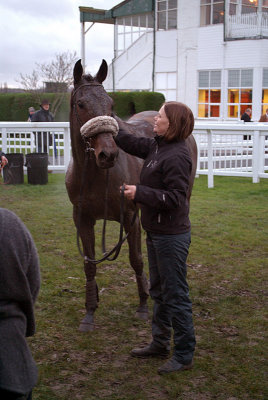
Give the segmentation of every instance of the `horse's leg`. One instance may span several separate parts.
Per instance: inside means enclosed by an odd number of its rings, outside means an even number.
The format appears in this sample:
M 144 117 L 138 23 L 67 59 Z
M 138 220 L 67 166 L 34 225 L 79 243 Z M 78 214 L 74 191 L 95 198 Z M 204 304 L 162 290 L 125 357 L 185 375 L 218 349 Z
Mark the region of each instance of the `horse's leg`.
M 129 247 L 129 255 L 130 263 L 136 274 L 136 279 L 140 301 L 139 307 L 136 312 L 137 317 L 144 320 L 148 320 L 148 311 L 147 300 L 149 295 L 148 282 L 145 272 L 143 270 L 144 267 L 142 258 L 141 245 L 141 229 L 138 215 L 133 225 L 131 226 L 132 215 L 128 215 L 130 216 L 125 219 L 124 227 L 126 232 L 130 232 L 127 239 Z
M 86 300 L 85 304 L 86 310 L 86 314 L 80 324 L 79 329 L 80 331 L 85 332 L 92 331 L 94 328 L 94 313 L 98 305 L 99 298 L 98 297 L 98 289 L 97 284 L 95 280 L 96 270 L 96 264 L 91 263 L 84 259 L 84 269 L 86 277 Z M 95 240 L 94 227 L 95 221 L 91 220 L 86 214 L 81 213 L 81 216 L 79 224 L 79 234 L 82 242 L 84 255 L 91 259 L 95 259 Z M 74 220 L 77 227 L 78 221 L 77 210 L 78 209 L 74 208 Z

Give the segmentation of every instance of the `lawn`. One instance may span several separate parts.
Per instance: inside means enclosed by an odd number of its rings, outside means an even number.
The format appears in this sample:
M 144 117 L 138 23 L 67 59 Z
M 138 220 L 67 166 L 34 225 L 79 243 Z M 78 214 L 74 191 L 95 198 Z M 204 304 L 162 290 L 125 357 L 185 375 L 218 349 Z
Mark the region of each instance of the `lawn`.
M 93 400 L 103 399 L 118 400 L 251 400 L 268 398 L 266 378 L 267 366 L 265 360 L 267 353 L 267 320 L 265 316 L 265 292 L 267 284 L 267 250 L 268 180 L 263 179 L 259 184 L 253 184 L 249 178 L 215 177 L 215 189 L 207 189 L 207 179 L 204 175 L 196 179 L 191 201 L 192 242 L 188 262 L 188 279 L 193 307 L 194 321 L 197 339 L 194 369 L 183 373 L 159 376 L 156 371 L 162 360 L 142 360 L 131 358 L 130 353 L 131 348 L 150 342 L 150 323 L 135 319 L 135 312 L 138 300 L 134 273 L 129 266 L 127 244 L 123 245 L 119 258 L 115 261 L 101 263 L 97 268 L 97 281 L 100 293 L 100 303 L 95 315 L 96 329 L 90 333 L 78 332 L 78 325 L 84 314 L 84 304 L 85 280 L 82 261 L 76 246 L 76 233 L 72 219 L 72 208 L 66 193 L 63 174 L 49 174 L 49 183 L 45 185 L 0 185 L 0 205 L 17 213 L 31 232 L 37 246 L 41 263 L 42 285 L 36 308 L 37 332 L 29 341 L 39 369 L 39 380 L 32 399 L 43 400 L 70 399 Z M 117 224 L 108 223 L 107 242 L 113 245 L 116 240 Z M 143 242 L 145 270 L 148 271 L 144 236 Z M 101 223 L 96 228 L 98 244 L 100 241 Z M 101 256 L 100 245 L 96 255 Z M 150 312 L 153 304 L 149 301 Z

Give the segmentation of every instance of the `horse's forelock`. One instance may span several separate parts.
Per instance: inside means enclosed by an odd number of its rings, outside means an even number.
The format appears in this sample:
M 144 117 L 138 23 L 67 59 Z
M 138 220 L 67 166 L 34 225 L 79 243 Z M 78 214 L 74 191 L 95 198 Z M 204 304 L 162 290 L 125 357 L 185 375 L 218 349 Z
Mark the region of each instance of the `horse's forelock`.
M 88 74 L 86 75 L 84 75 L 84 79 L 88 82 L 93 82 L 94 81 L 94 77 L 93 79 L 92 75 Z

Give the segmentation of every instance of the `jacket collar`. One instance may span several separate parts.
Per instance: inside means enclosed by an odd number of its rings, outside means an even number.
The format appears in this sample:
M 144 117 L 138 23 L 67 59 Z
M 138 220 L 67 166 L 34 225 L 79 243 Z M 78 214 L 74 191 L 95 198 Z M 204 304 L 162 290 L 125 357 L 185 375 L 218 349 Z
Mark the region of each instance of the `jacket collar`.
M 162 145 L 166 143 L 164 139 L 164 136 L 162 136 L 156 135 L 154 138 L 157 144 L 161 146 Z

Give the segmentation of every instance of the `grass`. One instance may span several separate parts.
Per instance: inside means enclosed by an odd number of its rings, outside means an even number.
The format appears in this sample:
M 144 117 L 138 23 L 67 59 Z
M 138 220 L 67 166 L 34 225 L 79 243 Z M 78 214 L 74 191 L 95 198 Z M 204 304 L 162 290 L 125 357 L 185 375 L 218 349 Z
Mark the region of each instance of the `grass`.
M 183 373 L 160 377 L 156 372 L 161 360 L 142 360 L 131 358 L 129 354 L 132 347 L 150 342 L 150 323 L 137 320 L 134 316 L 138 301 L 134 274 L 129 266 L 127 245 L 123 245 L 119 258 L 111 263 L 104 262 L 97 267 L 97 280 L 100 292 L 100 303 L 95 315 L 96 330 L 88 334 L 80 333 L 77 328 L 84 313 L 84 290 L 85 281 L 82 262 L 76 246 L 76 234 L 72 219 L 72 208 L 64 188 L 64 174 L 49 174 L 49 185 L 0 185 L 0 206 L 11 209 L 19 215 L 31 232 L 37 246 L 41 263 L 42 285 L 36 308 L 37 334 L 29 340 L 31 348 L 39 369 L 39 382 L 34 391 L 34 399 L 42 400 L 71 399 L 91 400 L 95 399 L 124 400 L 251 400 L 268 398 L 265 375 L 267 347 L 265 308 L 265 286 L 267 282 L 267 215 L 268 181 L 263 179 L 259 184 L 253 184 L 249 178 L 215 177 L 215 189 L 207 189 L 207 178 L 203 176 L 196 179 L 191 202 L 192 239 L 189 258 L 188 280 L 190 287 L 197 341 L 194 369 Z M 109 222 L 107 243 L 114 244 L 118 225 Z M 143 237 L 145 270 L 148 271 L 145 244 L 145 234 Z M 98 223 L 96 229 L 98 243 L 102 225 Z M 96 255 L 102 255 L 99 248 Z M 150 311 L 153 304 L 149 301 Z

